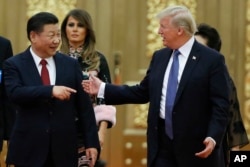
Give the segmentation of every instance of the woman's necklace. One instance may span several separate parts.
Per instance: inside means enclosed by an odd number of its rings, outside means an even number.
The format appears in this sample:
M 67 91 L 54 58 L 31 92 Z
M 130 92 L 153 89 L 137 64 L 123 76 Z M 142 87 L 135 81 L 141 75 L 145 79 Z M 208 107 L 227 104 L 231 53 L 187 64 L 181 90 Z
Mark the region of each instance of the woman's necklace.
M 80 66 L 81 66 L 84 79 L 88 79 L 89 78 L 89 74 L 86 67 L 87 67 L 87 65 L 84 61 L 82 57 L 83 51 L 83 47 L 82 45 L 77 48 L 75 48 L 71 46 L 69 48 L 69 55 L 74 58 L 77 59 L 80 64 Z
M 69 48 L 69 55 L 74 58 L 77 59 L 80 57 L 82 57 L 83 50 L 83 46 L 82 45 L 77 48 L 75 48 L 71 46 Z

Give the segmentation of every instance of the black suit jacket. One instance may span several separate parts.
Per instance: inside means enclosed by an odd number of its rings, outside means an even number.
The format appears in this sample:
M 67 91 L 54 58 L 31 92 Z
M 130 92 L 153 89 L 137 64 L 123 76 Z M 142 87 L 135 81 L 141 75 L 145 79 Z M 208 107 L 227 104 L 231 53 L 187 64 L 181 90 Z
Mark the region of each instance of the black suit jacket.
M 3 82 L 4 82 L 3 73 L 3 71 L 2 72 L 2 76 L 0 86 L 0 151 L 1 153 L 3 142 L 3 140 L 8 140 L 9 138 L 12 127 L 15 117 L 15 113 L 13 104 L 11 104 L 7 98 Z M 0 70 L 3 70 L 3 66 L 3 62 L 10 57 L 14 55 L 13 54 L 11 43 L 8 39 L 1 37 L 0 38 Z
M 203 46 L 195 41 L 183 72 L 179 85 L 173 109 L 173 129 L 174 137 L 173 144 L 175 157 L 180 167 L 189 165 L 191 167 L 221 167 L 217 163 L 221 161 L 220 152 L 221 152 L 220 145 L 225 132 L 228 121 L 229 94 L 228 75 L 224 62 L 223 56 L 219 53 L 207 47 Z M 155 52 L 153 56 L 145 77 L 138 85 L 132 86 L 118 86 L 107 84 L 105 88 L 105 100 L 107 104 L 143 103 L 150 102 L 148 116 L 147 140 L 148 144 L 148 166 L 152 167 L 153 162 L 156 157 L 158 149 L 158 124 L 164 74 L 172 53 L 171 49 L 165 48 Z M 216 148 L 210 156 L 206 159 L 202 159 L 195 157 L 195 153 L 202 151 L 204 148 L 203 140 L 208 136 L 213 138 L 216 142 Z
M 79 122 L 84 140 L 84 144 L 86 148 L 94 147 L 99 149 L 99 142 L 97 132 L 97 128 L 95 125 L 95 118 L 93 108 L 88 94 L 83 91 L 81 84 L 83 78 L 81 70 L 77 61 L 69 56 L 58 53 L 53 56 L 56 68 L 56 78 L 55 85 L 63 85 L 77 90 L 77 94 L 72 94 L 70 100 L 62 101 L 56 99 L 52 97 L 52 93 L 53 85 L 43 86 L 40 76 L 32 56 L 28 48 L 26 51 L 11 58 L 5 61 L 4 65 L 5 75 L 5 82 L 7 93 L 10 98 L 17 106 L 17 115 L 10 141 L 7 157 L 7 164 L 16 164 L 22 166 L 38 166 L 46 160 L 50 148 L 56 166 L 64 167 L 77 166 L 77 140 L 76 115 L 79 119 Z

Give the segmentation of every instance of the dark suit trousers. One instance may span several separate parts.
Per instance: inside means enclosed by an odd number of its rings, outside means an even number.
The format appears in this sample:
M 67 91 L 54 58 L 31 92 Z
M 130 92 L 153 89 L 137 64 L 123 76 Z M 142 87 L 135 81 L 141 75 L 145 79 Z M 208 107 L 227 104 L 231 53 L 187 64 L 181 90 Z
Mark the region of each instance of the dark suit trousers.
M 223 158 L 221 158 L 222 153 L 222 149 L 220 148 L 216 148 L 213 152 L 208 158 L 204 159 L 198 158 L 193 155 L 190 155 L 188 151 L 184 150 L 178 150 L 178 156 L 175 152 L 177 151 L 174 147 L 175 143 L 166 135 L 165 128 L 165 121 L 161 118 L 159 121 L 158 131 L 159 129 L 158 138 L 159 142 L 157 155 L 153 165 L 155 167 L 224 167 L 224 163 Z
M 165 120 L 160 118 L 159 119 L 159 127 L 158 125 L 159 131 L 158 135 L 159 141 L 159 150 L 156 159 L 154 163 L 154 167 L 177 167 L 177 164 L 175 158 L 173 154 L 173 143 L 171 139 L 166 135 L 165 128 Z
M 56 167 L 52 158 L 51 149 L 48 154 L 47 158 L 43 166 L 41 167 Z M 28 166 L 23 166 L 15 165 L 15 167 L 30 167 Z

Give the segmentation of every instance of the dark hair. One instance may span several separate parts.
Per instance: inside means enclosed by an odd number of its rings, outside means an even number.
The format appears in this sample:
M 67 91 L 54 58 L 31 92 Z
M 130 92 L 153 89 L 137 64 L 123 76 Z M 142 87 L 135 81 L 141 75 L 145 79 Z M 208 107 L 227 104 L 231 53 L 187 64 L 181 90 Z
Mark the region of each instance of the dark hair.
M 35 31 L 35 32 L 39 33 L 43 31 L 44 25 L 49 24 L 57 24 L 59 21 L 57 17 L 53 14 L 48 12 L 42 12 L 38 13 L 34 15 L 28 20 L 27 25 L 27 36 L 30 41 L 30 36 L 29 36 L 31 31 Z
M 222 43 L 221 40 L 220 36 L 217 30 L 214 28 L 204 23 L 203 23 L 199 25 L 198 24 L 197 31 L 195 34 L 195 35 L 199 35 L 206 39 L 207 39 L 207 46 L 214 49 L 218 51 L 220 51 Z

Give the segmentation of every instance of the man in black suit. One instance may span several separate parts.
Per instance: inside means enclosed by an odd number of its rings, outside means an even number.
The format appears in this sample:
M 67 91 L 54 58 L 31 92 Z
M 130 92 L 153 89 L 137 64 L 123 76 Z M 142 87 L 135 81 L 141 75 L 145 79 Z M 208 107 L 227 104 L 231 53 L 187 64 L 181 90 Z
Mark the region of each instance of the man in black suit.
M 120 86 L 104 83 L 92 76 L 89 81 L 83 81 L 83 89 L 90 94 L 98 94 L 99 97 L 104 97 L 107 104 L 145 103 L 149 102 L 147 137 L 148 147 L 148 156 L 147 167 L 220 167 L 223 162 L 223 158 L 221 158 L 221 144 L 228 122 L 229 92 L 228 79 L 228 73 L 225 66 L 223 56 L 219 53 L 198 43 L 194 38 L 194 34 L 196 30 L 196 25 L 191 13 L 185 6 L 172 6 L 161 11 L 157 16 L 160 22 L 159 33 L 163 40 L 164 48 L 154 52 L 150 65 L 144 78 L 138 85 L 130 86 L 124 85 Z M 176 73 L 172 73 L 172 61 L 175 66 L 178 66 Z M 174 88 L 169 89 L 168 83 L 177 87 L 177 91 L 172 91 Z M 172 76 L 176 76 L 175 80 L 170 80 Z M 175 94 L 173 99 L 168 97 Z M 179 53 L 173 57 L 175 52 Z
M 3 81 L 3 63 L 6 59 L 11 57 L 13 56 L 13 52 L 12 47 L 10 40 L 0 36 L 0 74 L 1 72 L 0 79 L 0 152 L 2 151 L 3 141 L 5 140 L 9 140 L 9 138 L 12 127 L 15 117 L 15 112 L 14 107 L 10 102 L 7 97 L 6 94 Z
M 32 45 L 21 53 L 8 59 L 4 63 L 4 73 L 5 85 L 7 94 L 11 101 L 17 105 L 17 110 L 16 119 L 10 139 L 6 162 L 17 167 L 77 167 L 78 162 L 77 149 L 77 134 L 76 117 L 81 128 L 80 132 L 83 136 L 87 159 L 91 158 L 89 167 L 93 167 L 96 160 L 99 147 L 98 135 L 95 123 L 95 117 L 91 101 L 89 95 L 83 91 L 81 84 L 83 78 L 79 63 L 74 59 L 57 51 L 61 39 L 58 18 L 53 14 L 46 12 L 40 12 L 31 17 L 28 21 L 27 26 L 27 35 Z M 47 76 L 45 81 L 43 76 Z

